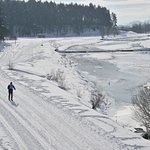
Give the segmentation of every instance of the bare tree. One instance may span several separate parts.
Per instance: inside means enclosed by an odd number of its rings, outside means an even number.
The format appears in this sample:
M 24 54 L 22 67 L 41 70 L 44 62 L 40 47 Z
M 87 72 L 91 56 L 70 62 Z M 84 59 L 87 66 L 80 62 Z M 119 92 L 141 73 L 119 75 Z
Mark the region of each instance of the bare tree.
M 146 134 L 148 135 L 147 138 L 150 139 L 150 89 L 146 88 L 141 90 L 140 90 L 138 94 L 134 96 L 133 95 L 132 102 L 132 103 L 134 107 L 134 114 L 135 120 L 136 120 L 141 123 L 142 123 L 143 127 L 144 125 L 146 129 Z
M 6 65 L 8 65 L 8 69 L 11 70 L 15 69 L 14 68 L 14 64 L 12 60 L 9 60 L 8 64 Z
M 100 104 L 101 103 L 103 102 L 104 98 L 103 94 L 101 93 L 103 92 L 95 91 L 97 90 L 91 92 L 91 97 L 92 109 L 96 109 L 96 106 L 97 108 Z
M 66 85 L 65 78 L 66 80 L 65 72 L 59 69 L 55 71 L 56 70 L 52 69 L 50 74 L 47 74 L 46 77 L 48 80 L 53 80 L 59 83 L 61 88 L 66 89 Z

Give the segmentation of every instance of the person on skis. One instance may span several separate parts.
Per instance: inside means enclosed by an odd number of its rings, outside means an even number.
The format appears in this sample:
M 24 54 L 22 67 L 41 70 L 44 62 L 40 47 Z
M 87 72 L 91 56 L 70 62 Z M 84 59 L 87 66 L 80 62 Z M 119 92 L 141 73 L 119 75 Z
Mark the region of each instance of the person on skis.
M 12 83 L 11 81 L 7 88 L 8 90 L 8 100 L 11 101 L 9 100 L 13 101 L 13 90 L 17 90 L 16 89 L 15 87 Z

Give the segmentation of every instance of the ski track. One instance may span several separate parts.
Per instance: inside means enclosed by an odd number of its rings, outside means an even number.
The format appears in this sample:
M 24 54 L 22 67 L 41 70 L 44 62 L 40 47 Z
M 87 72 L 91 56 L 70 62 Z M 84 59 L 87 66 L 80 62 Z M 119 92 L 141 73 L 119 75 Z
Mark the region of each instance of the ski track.
M 85 118 L 89 117 L 80 115 L 87 110 L 79 110 L 82 111 L 78 114 L 73 113 L 73 109 L 68 110 L 66 106 L 73 107 L 75 105 L 67 103 L 67 100 L 61 97 L 53 96 L 46 100 L 45 97 L 39 97 L 39 95 L 36 91 L 34 92 L 28 88 L 18 83 L 14 80 L 16 86 L 19 87 L 15 96 L 15 103 L 10 103 L 7 99 L 6 87 L 3 86 L 10 82 L 10 78 L 7 76 L 0 70 L 0 74 L 2 78 L 0 82 L 0 86 L 4 94 L 0 98 L 0 124 L 5 128 L 5 132 L 9 133 L 11 139 L 14 144 L 9 143 L 12 147 L 12 149 L 33 150 L 96 150 L 103 150 L 104 146 L 106 150 L 110 150 L 131 149 L 134 147 L 129 147 L 121 142 L 120 140 L 105 132 Z M 9 58 L 13 58 L 13 60 L 20 61 L 26 61 L 30 58 L 31 60 L 34 55 L 36 58 L 36 54 L 33 53 L 33 50 L 36 49 L 37 43 L 31 43 L 28 45 L 24 45 L 18 48 L 21 50 L 19 52 L 11 51 L 11 47 L 7 47 L 1 56 L 0 62 L 0 66 L 7 65 Z M 28 47 L 34 49 L 29 51 L 25 51 Z M 116 132 L 112 125 L 112 132 Z M 110 145 L 108 141 L 110 141 Z M 99 117 L 100 122 L 101 121 Z M 16 146 L 17 142 L 17 148 Z
M 7 121 L 8 123 L 8 119 L 11 124 L 12 128 L 14 128 L 14 129 L 19 135 L 20 137 L 21 135 L 22 140 L 18 140 L 18 143 L 22 145 L 20 147 L 23 149 L 32 149 L 30 148 L 25 148 L 28 146 L 32 145 L 32 148 L 35 149 L 40 150 L 41 148 L 41 150 L 45 148 L 46 149 L 50 148 L 48 147 L 50 146 L 41 139 L 39 135 L 35 132 L 34 131 L 25 121 L 24 119 L 20 117 L 17 113 L 14 112 L 12 108 L 11 108 L 6 104 L 2 101 L 1 100 L 1 105 L 0 107 L 3 114 L 3 115 Z M 21 142 L 19 141 L 24 141 L 26 145 L 26 146 Z M 15 135 L 14 133 L 13 136 L 17 137 L 16 133 Z M 12 131 L 12 130 L 13 129 L 9 130 Z M 13 133 L 15 132 L 10 132 Z M 17 139 L 19 139 L 18 137 Z
M 0 125 L 1 126 L 3 131 L 8 132 L 9 132 L 9 135 L 7 134 L 4 136 L 10 136 L 10 135 L 14 137 L 13 138 L 17 141 L 18 141 L 18 143 L 16 147 L 15 145 L 16 150 L 21 149 L 27 149 L 27 148 L 22 140 L 18 135 L 13 129 L 12 127 L 2 115 L 0 115 L 1 124 Z M 4 148 L 1 149 L 7 149 L 3 147 L 5 146 L 1 145 L 0 146 Z M 12 142 L 12 139 L 11 140 Z
M 18 105 L 12 105 L 8 100 L 0 101 L 0 108 L 2 116 L 0 118 L 2 118 L 2 122 L 4 126 L 8 126 L 8 129 L 18 144 L 21 149 L 34 149 L 38 150 L 47 149 L 45 150 L 54 149 L 61 149 L 59 150 L 73 149 L 80 150 L 78 149 L 95 150 L 99 150 L 102 145 L 101 141 L 103 141 L 103 145 L 109 150 L 112 149 L 112 143 L 109 147 L 108 142 L 109 138 L 102 136 L 103 132 L 101 133 L 97 127 L 91 127 L 90 123 L 86 121 L 82 118 L 82 120 L 79 116 L 75 117 L 70 114 L 68 116 L 65 111 L 59 109 L 51 104 L 50 102 L 40 98 L 29 91 L 23 87 L 19 87 L 19 93 L 16 97 L 15 103 L 18 103 Z M 116 150 L 118 149 L 118 141 L 114 146 Z M 89 125 L 89 129 L 84 128 L 84 120 L 87 128 Z M 27 92 L 30 96 L 23 94 Z M 96 130 L 100 132 L 94 132 L 93 130 Z M 1 99 L 5 99 L 5 97 L 1 97 Z M 67 117 L 67 120 L 62 119 Z M 34 100 L 34 106 L 32 105 Z

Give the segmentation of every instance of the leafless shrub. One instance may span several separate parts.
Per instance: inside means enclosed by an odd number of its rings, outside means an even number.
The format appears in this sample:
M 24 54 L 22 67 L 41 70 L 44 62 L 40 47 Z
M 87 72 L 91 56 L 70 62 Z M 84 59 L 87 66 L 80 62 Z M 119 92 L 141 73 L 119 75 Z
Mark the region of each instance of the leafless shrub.
M 62 72 L 59 68 L 56 73 L 56 80 L 60 85 L 61 87 L 65 87 L 66 86 L 65 79 L 66 78 L 63 70 Z
M 59 83 L 60 85 L 60 87 L 65 88 L 66 86 L 65 77 L 66 79 L 64 71 L 59 70 L 61 69 L 56 70 L 52 69 L 50 74 L 47 74 L 47 79 L 49 80 L 53 80 Z
M 134 43 L 130 46 L 135 47 L 140 47 L 144 48 L 143 44 L 142 46 L 141 43 Z
M 13 70 L 14 68 L 14 64 L 12 60 L 9 60 L 8 64 L 8 68 L 9 70 Z
M 132 103 L 134 107 L 134 119 L 139 122 L 144 126 L 145 126 L 146 130 L 146 132 L 148 135 L 148 139 L 150 139 L 150 90 L 146 88 L 141 90 L 140 90 L 138 94 L 134 96 L 133 95 L 132 102 Z
M 96 90 L 91 92 L 91 97 L 92 109 L 96 109 L 100 104 L 101 103 L 103 102 L 104 98 L 103 94 L 102 93 L 102 92 Z
M 50 80 L 52 79 L 52 76 L 49 74 L 47 74 L 46 77 L 49 81 Z

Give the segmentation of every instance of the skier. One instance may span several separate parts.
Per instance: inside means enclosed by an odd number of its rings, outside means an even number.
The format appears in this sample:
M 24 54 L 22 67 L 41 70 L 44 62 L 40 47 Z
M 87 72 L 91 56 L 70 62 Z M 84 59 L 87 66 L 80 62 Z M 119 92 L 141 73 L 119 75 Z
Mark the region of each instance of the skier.
M 11 81 L 7 88 L 8 90 L 8 98 L 9 102 L 11 97 L 11 101 L 13 101 L 13 89 L 16 90 L 15 86 L 12 84 L 12 83 Z

